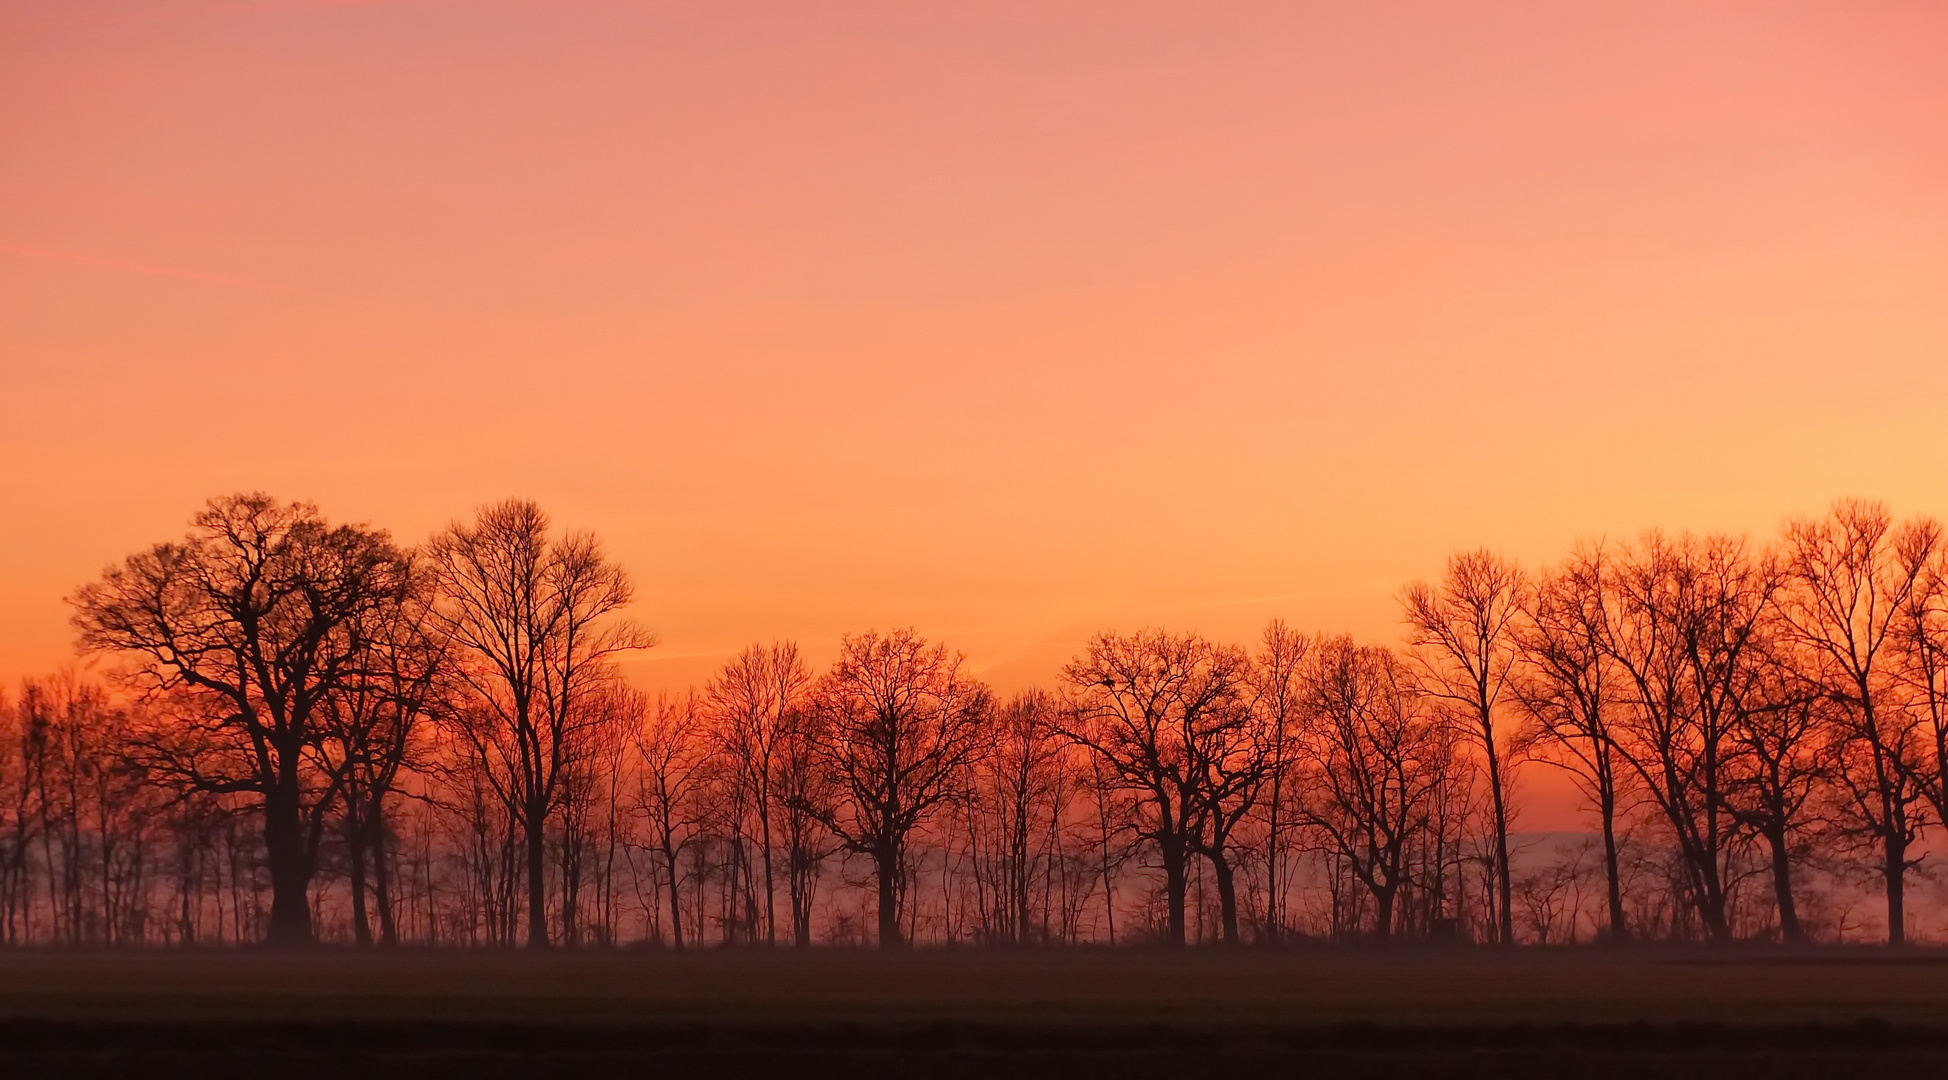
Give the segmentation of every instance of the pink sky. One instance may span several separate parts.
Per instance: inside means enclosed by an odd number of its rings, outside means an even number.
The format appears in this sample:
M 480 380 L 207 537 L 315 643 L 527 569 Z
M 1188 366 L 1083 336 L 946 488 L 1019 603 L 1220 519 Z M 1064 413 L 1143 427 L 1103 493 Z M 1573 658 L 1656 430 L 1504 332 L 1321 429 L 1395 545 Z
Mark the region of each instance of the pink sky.
M 1948 9 L 1940 3 L 1062 3 L 132 2 L 23 0 L 0 11 L 0 679 L 71 662 L 64 595 L 131 550 L 175 535 L 207 496 L 257 487 L 416 539 L 483 502 L 520 494 L 601 535 L 639 583 L 637 614 L 665 643 L 632 669 L 651 686 L 686 685 L 747 641 L 794 637 L 822 658 L 841 632 L 909 624 L 958 646 L 1003 689 L 1047 681 L 1091 631 L 1157 625 L 1250 639 L 1267 618 L 1394 640 L 1399 585 L 1437 572 L 1451 549 L 1486 544 L 1535 565 L 1582 537 L 1661 527 L 1772 532 L 1782 518 L 1858 492 L 1911 512 L 1948 513 Z

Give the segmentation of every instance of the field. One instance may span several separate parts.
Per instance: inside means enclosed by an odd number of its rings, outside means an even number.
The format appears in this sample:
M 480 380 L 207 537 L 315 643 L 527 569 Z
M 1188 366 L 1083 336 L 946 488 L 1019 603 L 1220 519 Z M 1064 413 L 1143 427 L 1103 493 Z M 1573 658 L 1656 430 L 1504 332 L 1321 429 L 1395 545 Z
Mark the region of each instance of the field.
M 852 951 L 562 954 L 258 952 L 0 953 L 0 1066 L 9 1075 L 164 1076 L 576 1076 L 1121 1076 L 1828 1076 L 1846 1068 L 1928 1075 L 1948 1067 L 1948 953 L 1606 951 L 1430 952 L 925 952 L 888 956 Z

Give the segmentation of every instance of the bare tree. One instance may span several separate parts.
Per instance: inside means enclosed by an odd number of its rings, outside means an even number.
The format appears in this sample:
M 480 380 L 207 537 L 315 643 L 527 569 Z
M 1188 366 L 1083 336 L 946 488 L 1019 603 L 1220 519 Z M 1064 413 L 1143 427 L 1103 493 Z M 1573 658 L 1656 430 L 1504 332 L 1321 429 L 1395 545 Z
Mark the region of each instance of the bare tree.
M 729 765 L 728 779 L 741 796 L 736 802 L 755 817 L 755 838 L 762 862 L 764 912 L 767 943 L 776 944 L 777 936 L 773 812 L 779 800 L 777 791 L 781 752 L 796 717 L 806 709 L 812 680 L 792 642 L 750 647 L 731 660 L 709 683 L 704 693 L 721 753 Z M 731 825 L 739 837 L 744 836 L 747 825 L 741 813 Z
M 1143 816 L 1139 808 L 1140 798 L 1133 796 L 1120 772 L 1110 769 L 1101 753 L 1090 753 L 1084 781 L 1088 786 L 1094 829 L 1089 841 L 1096 853 L 1096 873 L 1100 880 L 1107 944 L 1117 944 L 1116 920 L 1118 895 L 1116 882 L 1119 869 L 1135 855 L 1137 844 L 1125 841 L 1128 836 L 1139 829 Z M 1066 724 L 1069 718 L 1066 711 L 1061 722 Z M 1070 738 L 1067 726 L 1060 729 Z
M 558 902 L 563 943 L 572 948 L 583 944 L 588 924 L 585 890 L 592 886 L 596 923 L 593 937 L 606 941 L 612 928 L 606 919 L 610 910 L 609 874 L 619 839 L 620 768 L 641 721 L 641 696 L 616 682 L 582 703 L 592 719 L 578 726 L 565 761 L 555 846 Z
M 51 813 L 39 803 L 42 788 L 40 756 L 45 720 L 35 721 L 32 684 L 23 688 L 22 701 L 13 704 L 0 697 L 0 797 L 0 861 L 0 940 L 9 945 L 20 944 L 32 901 L 30 862 L 37 822 L 45 822 Z M 79 926 L 80 896 L 74 897 L 75 924 Z M 59 898 L 53 904 L 58 925 L 63 906 Z M 54 876 L 50 871 L 50 888 Z
M 150 850 L 151 826 L 170 818 L 172 825 L 202 819 L 209 808 L 210 796 L 169 791 L 148 783 L 127 763 L 130 711 L 112 701 L 107 689 L 70 671 L 22 684 L 0 769 L 14 821 L 5 849 L 4 873 L 8 939 L 17 943 L 33 933 L 35 904 L 32 876 L 38 870 L 47 899 L 49 940 L 70 946 L 142 944 L 147 914 L 136 899 L 143 870 L 160 854 Z M 194 940 L 193 918 L 175 920 L 183 940 Z
M 1269 626 L 1253 651 L 1184 634 L 1100 635 L 1064 669 L 1060 697 L 1030 690 L 999 707 L 954 654 L 907 631 L 847 639 L 832 670 L 814 680 L 789 644 L 745 649 L 697 692 L 654 700 L 625 686 L 615 661 L 648 637 L 619 621 L 628 584 L 585 535 L 558 539 L 531 504 L 493 506 L 416 556 L 372 529 L 328 526 L 311 508 L 246 495 L 212 503 L 185 540 L 134 556 L 75 597 L 84 647 L 125 661 L 111 689 L 66 672 L 0 697 L 0 946 L 201 946 L 254 940 L 610 947 L 625 941 L 869 943 L 876 899 L 880 944 L 1279 940 L 1281 934 L 1573 942 L 1586 912 L 1609 940 L 1858 937 L 1871 892 L 1885 886 L 1890 942 L 1903 942 L 1923 843 L 1948 807 L 1948 549 L 1932 521 L 1895 522 L 1876 503 L 1842 502 L 1825 518 L 1791 523 L 1777 549 L 1717 535 L 1579 547 L 1532 581 L 1484 553 L 1456 556 L 1444 581 L 1404 591 L 1414 655 Z M 1513 761 L 1566 769 L 1601 829 L 1578 846 L 1516 841 Z
M 1940 525 L 1926 518 L 1896 525 L 1884 505 L 1844 499 L 1824 518 L 1795 520 L 1786 527 L 1786 560 L 1792 583 L 1782 608 L 1788 635 L 1823 659 L 1821 689 L 1846 709 L 1836 764 L 1861 830 L 1878 843 L 1886 894 L 1889 944 L 1905 942 L 1905 875 L 1915 862 L 1908 853 L 1922 826 L 1916 817 L 1913 756 L 1920 737 L 1918 714 L 1907 706 L 1896 666 L 1904 617 L 1918 589 L 1923 589 L 1941 539 Z
M 1513 944 L 1513 914 L 1508 847 L 1509 817 L 1502 732 L 1497 730 L 1497 711 L 1517 655 L 1514 629 L 1527 592 L 1523 575 L 1515 565 L 1484 549 L 1452 556 L 1440 586 L 1417 582 L 1402 593 L 1402 604 L 1414 654 L 1423 669 L 1427 691 L 1464 711 L 1483 755 L 1493 814 L 1495 874 L 1499 893 L 1499 941 Z
M 1789 945 L 1808 940 L 1798 909 L 1793 870 L 1800 857 L 1800 838 L 1813 823 L 1810 811 L 1829 781 L 1826 756 L 1821 753 L 1823 739 L 1835 728 L 1834 705 L 1805 674 L 1768 642 L 1766 665 L 1750 699 L 1744 703 L 1730 732 L 1730 744 L 1735 754 L 1724 785 L 1725 802 L 1736 823 L 1766 845 L 1781 937 Z
M 1093 638 L 1084 654 L 1067 664 L 1061 674 L 1070 694 L 1061 734 L 1096 755 L 1117 787 L 1135 795 L 1141 807 L 1133 829 L 1155 845 L 1165 875 L 1166 941 L 1179 947 L 1185 943 L 1189 858 L 1203 847 L 1212 807 L 1238 793 L 1214 791 L 1209 784 L 1220 763 L 1231 757 L 1250 723 L 1246 684 L 1249 662 L 1242 649 L 1214 644 L 1194 634 L 1173 634 L 1158 630 L 1123 636 L 1103 634 Z M 1235 905 L 1231 906 L 1230 928 L 1235 940 Z
M 648 842 L 660 859 L 666 878 L 673 947 L 684 948 L 681 860 L 685 850 L 696 838 L 695 793 L 701 781 L 707 755 L 700 702 L 694 692 L 680 697 L 659 696 L 652 705 L 638 696 L 634 707 L 641 721 L 635 737 L 642 767 L 639 777 L 638 804 L 649 825 Z
M 1577 846 L 1565 851 L 1559 850 L 1545 863 L 1516 878 L 1517 891 L 1536 943 L 1545 945 L 1556 939 L 1558 927 L 1564 928 L 1573 944 L 1579 914 L 1578 907 L 1579 887 L 1584 875 L 1583 859 L 1587 853 L 1587 846 Z
M 1456 766 L 1456 743 L 1449 728 L 1422 697 L 1393 653 L 1385 648 L 1356 646 L 1349 638 L 1322 641 L 1315 649 L 1309 686 L 1312 720 L 1307 746 L 1309 763 L 1304 814 L 1306 824 L 1371 895 L 1375 904 L 1374 936 L 1385 941 L 1394 931 L 1397 898 L 1414 877 L 1413 853 L 1431 826 L 1437 801 Z
M 1609 937 L 1618 943 L 1628 938 L 1619 862 L 1617 824 L 1624 777 L 1611 727 L 1619 708 L 1620 678 L 1604 648 L 1610 617 L 1605 578 L 1605 552 L 1599 547 L 1579 550 L 1555 570 L 1543 575 L 1531 594 L 1528 617 L 1517 636 L 1523 664 L 1511 686 L 1528 722 L 1516 737 L 1521 749 L 1553 751 L 1531 755 L 1568 773 L 1597 812 L 1602 839 Z
M 360 947 L 374 944 L 367 898 L 370 893 L 377 910 L 380 945 L 398 944 L 387 851 L 388 809 L 401 775 L 422 748 L 432 716 L 443 706 L 445 645 L 429 628 L 433 579 L 428 567 L 411 557 L 396 602 L 370 612 L 355 636 L 360 650 L 347 679 L 324 701 L 326 741 L 344 770 L 343 831 L 348 856 L 354 939 Z
M 600 720 L 600 711 L 586 707 L 612 678 L 612 660 L 619 654 L 653 645 L 650 634 L 609 618 L 631 600 L 631 589 L 622 570 L 605 559 L 593 535 L 575 532 L 551 541 L 549 518 L 532 502 L 513 500 L 482 509 L 473 524 L 454 524 L 435 539 L 429 552 L 439 574 L 441 596 L 437 611 L 442 632 L 452 644 L 458 674 L 474 705 L 450 714 L 447 727 L 481 766 L 483 776 L 523 829 L 527 872 L 527 941 L 532 948 L 548 947 L 545 845 L 549 820 L 559 806 L 563 779 L 581 729 Z
M 1948 826 L 1948 545 L 1937 544 L 1924 573 L 1911 591 L 1898 619 L 1896 642 L 1898 659 L 1897 676 L 1905 691 L 1903 695 L 1920 718 L 1915 738 L 1917 752 L 1911 759 L 1904 755 L 1900 762 L 1911 768 L 1911 782 L 1930 805 L 1938 822 Z
M 826 802 L 808 807 L 846 848 L 872 859 L 877 885 L 879 945 L 884 949 L 900 949 L 906 940 L 901 928 L 910 836 L 962 793 L 968 768 L 987 747 L 986 727 L 993 708 L 988 690 L 962 672 L 963 657 L 904 629 L 882 636 L 874 632 L 844 637 L 835 666 L 821 679 L 815 695 L 820 718 L 814 749 L 831 783 Z
M 1290 889 L 1286 835 L 1297 821 L 1292 809 L 1306 708 L 1304 676 L 1314 639 L 1292 631 L 1282 622 L 1274 619 L 1264 631 L 1259 652 L 1254 656 L 1251 677 L 1253 704 L 1262 717 L 1269 775 L 1265 803 L 1266 933 L 1275 940 L 1283 933 L 1289 919 L 1287 895 Z
M 358 526 L 329 526 L 309 504 L 282 504 L 263 494 L 215 499 L 195 517 L 189 537 L 131 556 L 75 595 L 75 621 L 83 651 L 114 653 L 127 660 L 126 680 L 152 699 L 184 707 L 144 733 L 138 757 L 148 778 L 183 792 L 246 793 L 258 799 L 273 890 L 269 938 L 279 945 L 303 945 L 313 938 L 308 893 L 327 816 L 344 780 L 344 765 L 321 760 L 325 703 L 355 675 L 362 648 L 355 632 L 374 610 L 397 603 L 407 576 L 406 559 L 383 532 Z
M 971 838 L 976 844 L 975 874 L 981 882 L 987 940 L 1024 946 L 1049 936 L 1045 908 L 1038 920 L 1032 894 L 1036 881 L 1055 872 L 1056 849 L 1070 782 L 1064 768 L 1064 747 L 1054 734 L 1058 705 L 1045 691 L 1031 690 L 1017 695 L 998 711 L 991 732 L 992 743 L 974 780 Z
M 1754 702 L 1767 668 L 1761 634 L 1779 589 L 1779 570 L 1769 557 L 1753 558 L 1744 540 L 1720 536 L 1671 540 L 1653 532 L 1634 550 L 1620 550 L 1607 574 L 1613 608 L 1604 649 L 1625 676 L 1627 708 L 1621 722 L 1610 725 L 1618 750 L 1671 833 L 1679 859 L 1684 897 L 1713 940 L 1727 940 L 1733 935 L 1728 913 L 1737 821 L 1730 812 L 1726 794 L 1737 749 L 1732 737 Z
M 814 701 L 787 714 L 787 724 L 775 746 L 773 796 L 785 854 L 788 902 L 794 947 L 805 948 L 811 945 L 813 908 L 826 859 L 835 852 L 830 835 L 825 831 L 815 808 L 831 806 L 836 802 L 830 775 L 822 768 L 819 752 L 822 745 L 822 716 Z
M 1210 864 L 1219 897 L 1219 923 L 1222 943 L 1235 947 L 1240 941 L 1236 859 L 1248 850 L 1234 839 L 1238 830 L 1253 814 L 1259 801 L 1276 774 L 1274 754 L 1279 734 L 1270 714 L 1253 708 L 1242 685 L 1227 710 L 1212 710 L 1214 718 L 1228 710 L 1230 723 L 1212 723 L 1202 738 L 1193 742 L 1191 763 L 1195 773 L 1194 789 L 1200 806 L 1203 827 L 1192 835 L 1191 848 Z

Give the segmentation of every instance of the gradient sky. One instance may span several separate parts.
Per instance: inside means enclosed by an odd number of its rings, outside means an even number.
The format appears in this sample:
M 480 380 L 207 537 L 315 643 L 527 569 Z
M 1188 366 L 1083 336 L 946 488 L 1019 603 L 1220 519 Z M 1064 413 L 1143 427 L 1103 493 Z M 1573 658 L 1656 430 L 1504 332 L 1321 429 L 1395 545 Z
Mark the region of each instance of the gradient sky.
M 1002 688 L 1047 681 L 1092 630 L 1159 625 L 1248 639 L 1267 618 L 1394 640 L 1397 590 L 1458 548 L 1486 544 L 1534 565 L 1582 537 L 1662 527 L 1773 532 L 1781 520 L 1854 492 L 1948 515 L 1948 6 L 1937 2 L 1403 3 L 626 2 L 7 0 L 0 21 L 0 680 L 72 662 L 64 595 L 131 550 L 177 535 L 205 497 L 257 487 L 416 540 L 479 504 L 518 493 L 601 535 L 639 584 L 638 615 L 665 643 L 631 668 L 645 685 L 682 686 L 747 641 L 792 636 L 822 659 L 840 632 L 909 623 L 958 646 Z

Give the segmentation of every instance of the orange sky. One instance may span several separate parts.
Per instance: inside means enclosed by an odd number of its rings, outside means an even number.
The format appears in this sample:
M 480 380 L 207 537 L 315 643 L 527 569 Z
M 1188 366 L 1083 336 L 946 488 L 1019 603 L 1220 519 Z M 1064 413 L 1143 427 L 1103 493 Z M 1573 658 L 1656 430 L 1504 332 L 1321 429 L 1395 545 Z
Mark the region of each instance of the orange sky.
M 53 669 L 72 655 L 62 596 L 132 549 L 174 535 L 206 496 L 257 487 L 416 539 L 480 503 L 519 493 L 602 535 L 640 585 L 639 615 L 666 643 L 634 668 L 647 685 L 685 684 L 746 641 L 794 636 L 821 658 L 841 631 L 906 624 L 951 641 L 1004 689 L 1046 680 L 1091 630 L 1158 624 L 1248 638 L 1266 618 L 1392 639 L 1395 591 L 1458 547 L 1489 544 L 1532 564 L 1582 536 L 1664 526 L 1758 531 L 1850 492 L 1882 496 L 1903 511 L 1948 512 L 1948 5 L 1933 2 L 1561 3 L 740 2 L 12 0 L 0 13 L 0 679 Z

